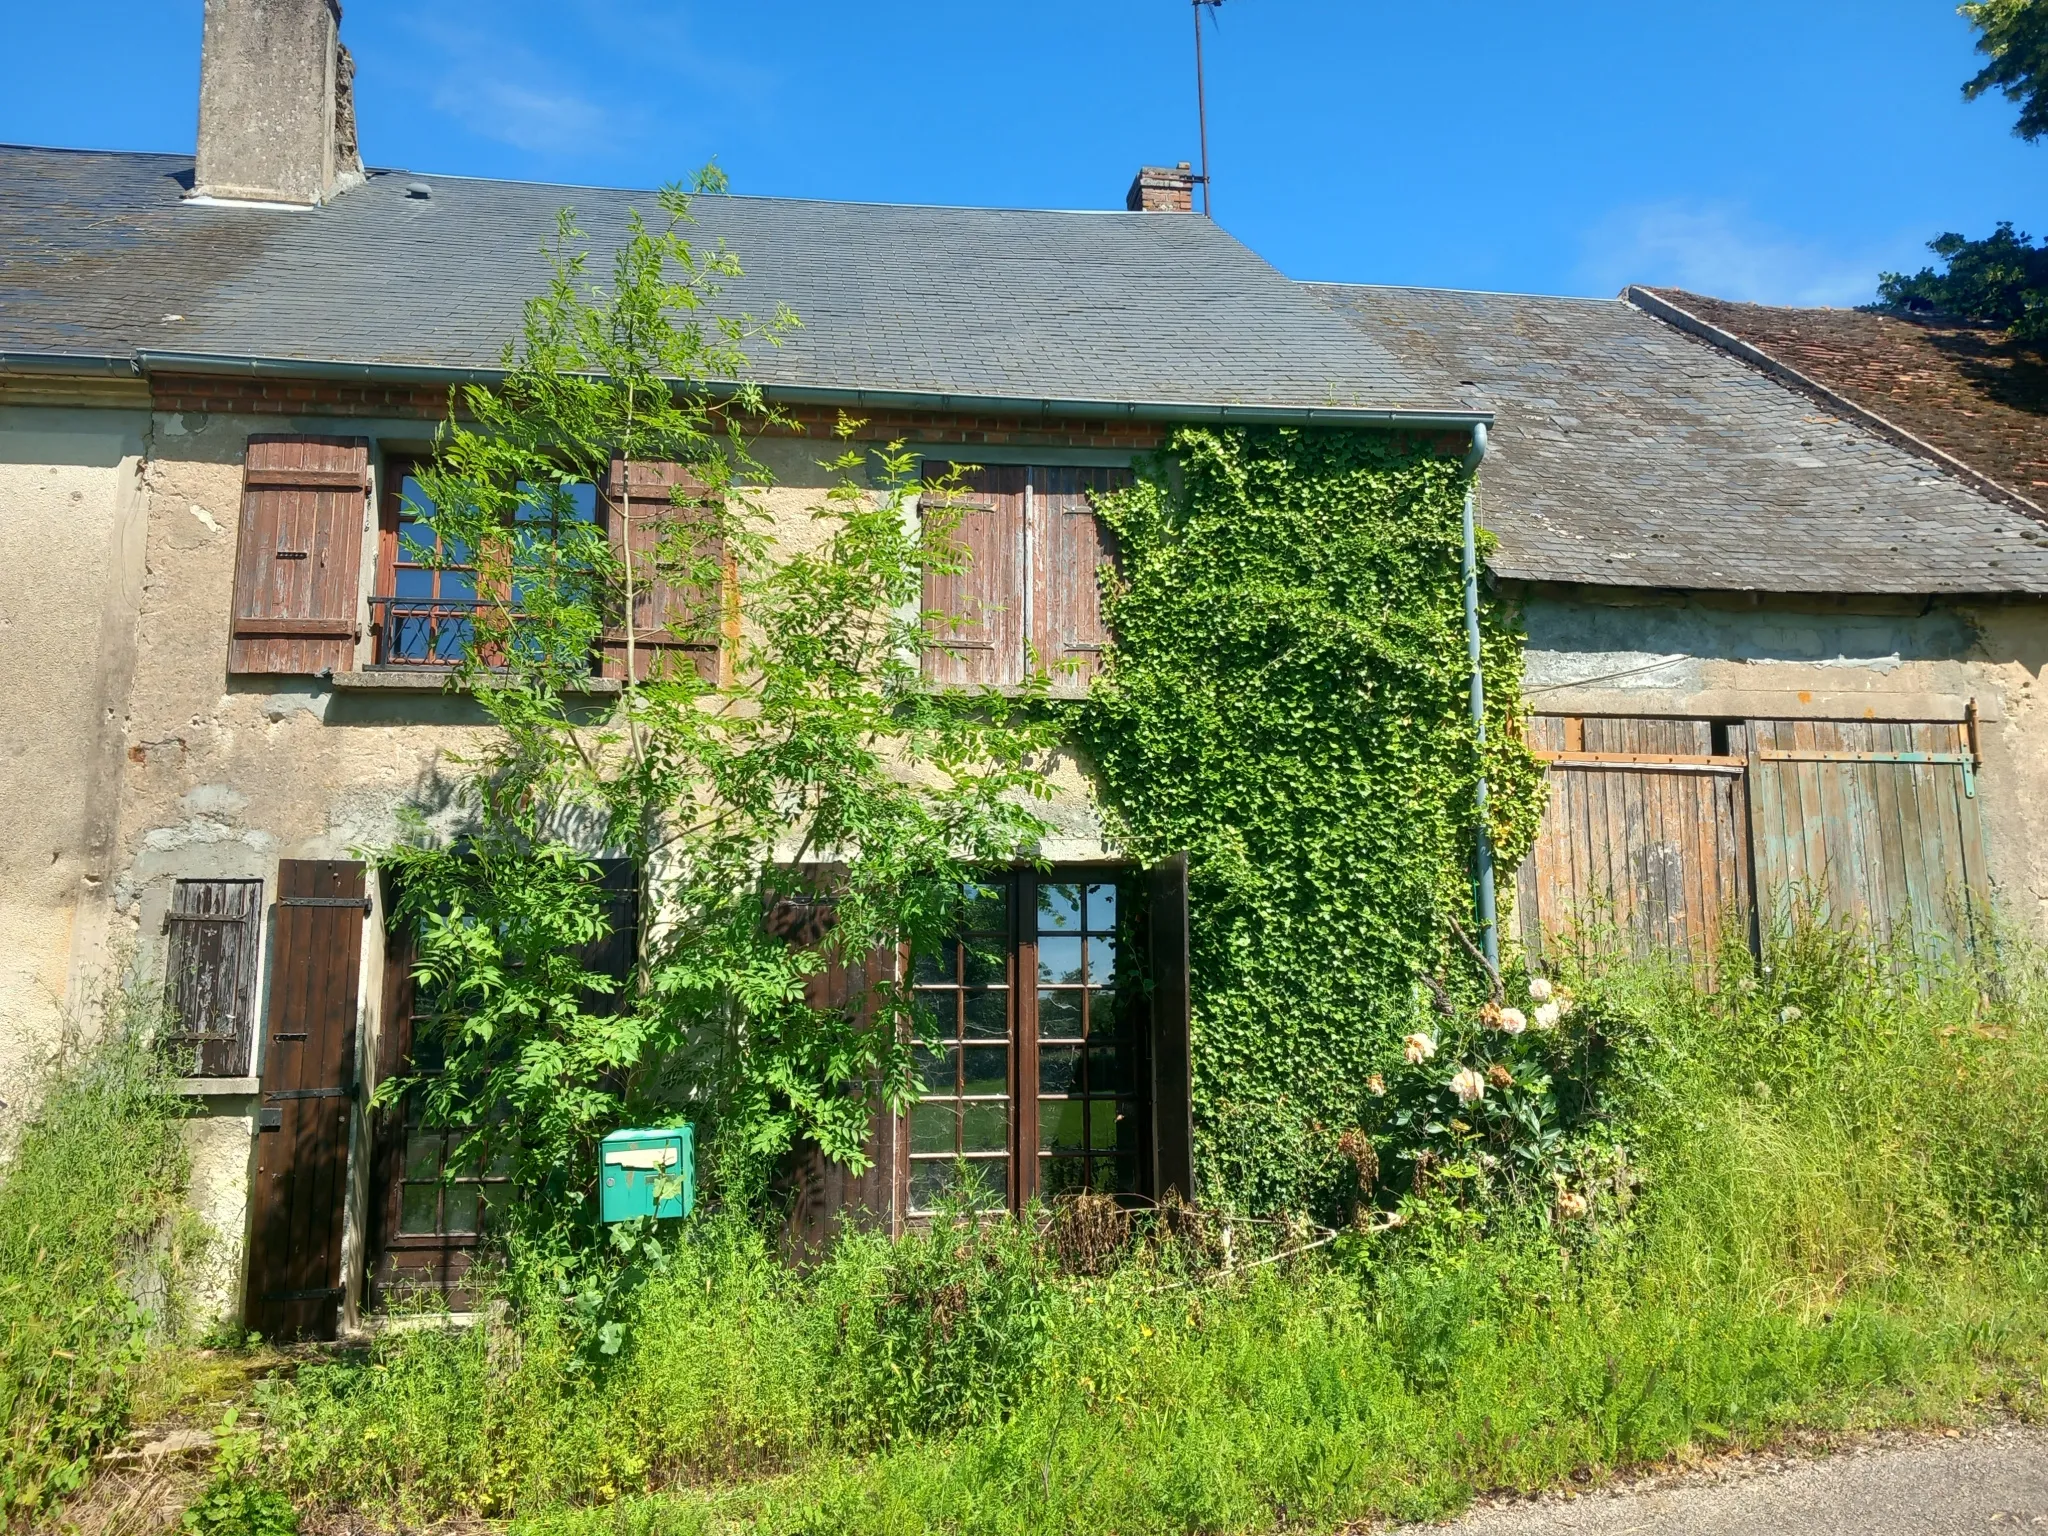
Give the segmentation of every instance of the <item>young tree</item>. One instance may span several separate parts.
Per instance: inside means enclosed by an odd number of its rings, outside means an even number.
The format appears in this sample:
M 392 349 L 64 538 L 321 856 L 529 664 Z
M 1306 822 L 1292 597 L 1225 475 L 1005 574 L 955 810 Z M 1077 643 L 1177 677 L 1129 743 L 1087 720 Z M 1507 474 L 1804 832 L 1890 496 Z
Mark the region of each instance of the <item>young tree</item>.
M 417 1093 L 429 1122 L 465 1131 L 460 1158 L 510 1164 L 518 1234 L 565 1252 L 590 1232 L 595 1139 L 619 1125 L 690 1119 L 706 1127 L 712 1178 L 729 1201 L 757 1200 L 777 1164 L 805 1141 L 858 1169 L 876 1107 L 902 1108 L 912 1093 L 913 997 L 885 962 L 901 943 L 934 944 L 952 927 L 974 869 L 1025 855 L 1045 828 L 1032 807 L 1053 733 L 1037 687 L 1002 698 L 925 687 L 920 653 L 943 640 L 942 618 L 920 611 L 925 572 L 960 569 L 944 485 L 920 485 L 900 444 L 871 454 L 842 420 L 828 489 L 794 542 L 771 526 L 748 433 L 783 425 L 745 377 L 749 345 L 772 344 L 797 321 L 786 311 L 765 322 L 727 312 L 720 293 L 739 268 L 731 252 L 693 246 L 689 195 L 661 193 L 662 226 L 633 217 L 606 284 L 593 283 L 571 214 L 561 214 L 547 290 L 529 302 L 501 384 L 465 388 L 421 479 L 436 545 L 418 558 L 474 568 L 480 603 L 459 675 L 497 727 L 467 765 L 468 831 L 450 843 L 418 830 L 379 858 L 395 878 L 397 921 L 415 925 L 426 1034 L 415 1059 L 436 1064 L 379 1090 L 385 1103 Z M 630 858 L 641 879 L 636 953 L 623 980 L 594 962 L 610 924 L 593 857 Z M 616 699 L 592 691 L 593 656 L 615 673 Z M 874 986 L 828 986 L 850 972 Z

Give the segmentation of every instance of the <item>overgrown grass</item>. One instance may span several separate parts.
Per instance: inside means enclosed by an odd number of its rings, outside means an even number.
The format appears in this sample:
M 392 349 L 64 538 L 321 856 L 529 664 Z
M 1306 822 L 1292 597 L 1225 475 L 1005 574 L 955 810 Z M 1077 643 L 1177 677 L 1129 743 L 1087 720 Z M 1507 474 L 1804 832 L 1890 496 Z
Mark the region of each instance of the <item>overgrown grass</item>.
M 183 1112 L 163 1065 L 144 1043 L 139 999 L 117 999 L 98 1042 L 57 1061 L 36 1088 L 36 1107 L 0 1177 L 0 1510 L 10 1522 L 30 1515 L 83 1483 L 93 1452 L 125 1428 L 135 1373 L 153 1329 L 175 1323 L 176 1274 L 194 1235 L 180 1204 L 188 1170 L 179 1124 Z
M 640 1291 L 617 1357 L 590 1353 L 567 1308 L 528 1305 L 519 1323 L 391 1338 L 360 1358 L 304 1370 L 265 1399 L 277 1480 L 299 1500 L 413 1525 L 461 1511 L 511 1518 L 532 1531 L 1224 1531 L 1446 1512 L 1482 1487 L 1535 1488 L 1693 1449 L 1764 1440 L 1792 1428 L 1946 1421 L 1994 1401 L 2022 1414 L 2042 1411 L 2048 1347 L 2048 1030 L 2039 976 L 2008 973 L 1994 998 L 1971 980 L 1874 971 L 1839 934 L 1793 938 L 1764 975 L 1706 998 L 1671 977 L 1632 976 L 1607 989 L 1644 1027 L 1626 1062 L 1621 1158 L 1576 1219 L 1542 1211 L 1472 1213 L 1442 1195 L 1405 1203 L 1403 1224 L 1282 1265 L 1194 1278 L 1175 1249 L 1132 1244 L 1106 1274 L 1065 1273 L 1053 1242 L 1031 1223 L 956 1225 L 896 1244 L 855 1237 L 808 1276 L 785 1270 L 762 1238 L 733 1221 L 701 1221 Z

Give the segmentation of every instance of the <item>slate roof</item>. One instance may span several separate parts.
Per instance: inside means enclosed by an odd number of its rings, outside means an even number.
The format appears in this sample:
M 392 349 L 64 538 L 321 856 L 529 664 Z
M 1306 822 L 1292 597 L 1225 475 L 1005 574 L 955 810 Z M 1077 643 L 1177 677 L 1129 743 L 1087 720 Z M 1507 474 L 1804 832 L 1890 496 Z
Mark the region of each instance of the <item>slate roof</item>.
M 2048 593 L 2048 528 L 1964 485 L 1927 461 L 1836 415 L 1735 357 L 1619 301 L 1533 297 L 1409 288 L 1304 284 L 1350 319 L 1364 337 L 1402 356 L 1436 361 L 1464 382 L 1466 399 L 1497 412 L 1480 489 L 1482 519 L 1500 540 L 1491 567 L 1503 577 L 1568 583 L 1805 593 Z
M 787 302 L 804 322 L 779 348 L 758 347 L 756 375 L 766 386 L 1010 399 L 1434 412 L 1459 409 L 1454 386 L 1426 356 L 1399 354 L 1359 334 L 1209 220 L 1191 215 L 990 210 L 720 197 L 699 200 L 696 240 L 726 242 L 747 268 L 724 302 L 762 315 Z M 632 205 L 657 214 L 651 194 L 383 172 L 319 210 L 268 210 L 187 204 L 190 157 L 0 147 L 0 351 L 125 358 L 149 351 L 458 369 L 492 367 L 547 270 L 539 252 L 561 206 L 573 205 L 596 253 L 613 249 Z M 433 188 L 426 200 L 406 195 L 415 180 Z
M 2036 504 L 2048 503 L 2048 347 L 2015 341 L 1996 328 L 1953 319 L 1896 316 L 1857 310 L 1782 307 L 1730 302 L 1677 290 L 1653 290 L 1669 301 L 1785 363 L 1862 408 L 1873 411 Z

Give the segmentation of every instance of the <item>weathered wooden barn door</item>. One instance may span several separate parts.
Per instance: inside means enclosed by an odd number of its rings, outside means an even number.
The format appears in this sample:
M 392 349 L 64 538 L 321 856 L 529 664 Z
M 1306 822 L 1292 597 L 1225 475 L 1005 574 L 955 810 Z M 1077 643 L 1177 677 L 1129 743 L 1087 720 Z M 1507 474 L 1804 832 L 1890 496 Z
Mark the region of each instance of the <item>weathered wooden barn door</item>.
M 1684 961 L 1709 970 L 1727 923 L 1746 925 L 1750 908 L 1749 834 L 1741 727 L 1691 719 L 1537 716 L 1531 722 L 1529 745 L 1549 763 L 1550 797 L 1536 846 L 1518 874 L 1518 904 L 1524 941 L 1533 955 L 1562 943 Z
M 361 953 L 366 914 L 365 867 L 357 862 L 288 860 L 280 862 L 271 961 L 268 1017 L 262 1064 L 257 1165 L 245 1319 L 264 1338 L 332 1337 L 344 1291 L 342 1252 L 351 1118 L 355 1088 L 355 1047 Z
M 1960 723 L 1759 720 L 1751 723 L 1754 745 L 1752 779 L 1761 916 L 1768 923 L 1783 923 L 1797 910 L 1866 928 L 1874 944 L 1908 946 L 1929 957 L 1967 953 L 1985 921 L 1988 883 L 1976 790 L 1976 765 L 1967 727 Z

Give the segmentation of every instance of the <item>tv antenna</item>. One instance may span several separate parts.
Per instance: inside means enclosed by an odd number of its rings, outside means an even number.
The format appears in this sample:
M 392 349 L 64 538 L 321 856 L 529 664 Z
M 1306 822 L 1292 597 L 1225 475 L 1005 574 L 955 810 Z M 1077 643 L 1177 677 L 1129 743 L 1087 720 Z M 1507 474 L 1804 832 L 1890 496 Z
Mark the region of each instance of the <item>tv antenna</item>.
M 1205 6 L 1213 12 L 1224 0 L 1192 0 L 1195 38 L 1195 56 L 1197 80 L 1198 119 L 1201 165 L 1199 180 L 1202 186 L 1204 216 L 1213 218 L 1210 175 L 1206 131 L 1206 116 L 1201 19 Z

